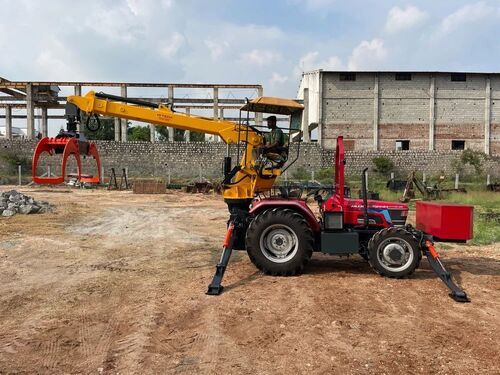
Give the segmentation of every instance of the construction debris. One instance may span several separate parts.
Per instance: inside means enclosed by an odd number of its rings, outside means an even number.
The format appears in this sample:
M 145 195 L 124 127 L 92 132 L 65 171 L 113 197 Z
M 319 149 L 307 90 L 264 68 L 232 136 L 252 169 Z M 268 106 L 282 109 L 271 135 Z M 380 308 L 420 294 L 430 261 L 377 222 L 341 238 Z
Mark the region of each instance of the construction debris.
M 33 198 L 16 191 L 17 190 L 13 190 L 1 193 L 0 198 L 0 214 L 4 217 L 9 217 L 13 216 L 18 213 L 21 214 L 30 214 L 52 212 L 52 206 L 48 202 L 42 201 L 35 201 Z

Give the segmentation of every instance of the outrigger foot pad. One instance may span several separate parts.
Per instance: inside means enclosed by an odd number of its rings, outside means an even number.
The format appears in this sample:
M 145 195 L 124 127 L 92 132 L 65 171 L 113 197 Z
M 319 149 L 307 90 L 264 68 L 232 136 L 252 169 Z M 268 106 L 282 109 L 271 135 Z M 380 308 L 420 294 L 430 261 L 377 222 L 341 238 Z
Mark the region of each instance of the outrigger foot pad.
M 449 294 L 450 297 L 457 302 L 466 303 L 471 302 L 467 295 L 464 291 L 460 292 L 453 292 Z
M 216 267 L 216 271 L 206 293 L 208 295 L 219 295 L 223 292 L 223 287 L 221 284 L 225 271 L 231 255 L 234 243 L 234 223 L 230 221 L 227 231 L 223 246 L 223 250 L 220 261 Z
M 451 274 L 447 271 L 442 263 L 438 254 L 434 247 L 432 242 L 426 239 L 423 249 L 424 254 L 427 256 L 430 265 L 433 270 L 451 291 L 449 295 L 451 298 L 457 302 L 464 303 L 471 302 L 467 295 L 465 291 L 456 284 L 453 280 Z

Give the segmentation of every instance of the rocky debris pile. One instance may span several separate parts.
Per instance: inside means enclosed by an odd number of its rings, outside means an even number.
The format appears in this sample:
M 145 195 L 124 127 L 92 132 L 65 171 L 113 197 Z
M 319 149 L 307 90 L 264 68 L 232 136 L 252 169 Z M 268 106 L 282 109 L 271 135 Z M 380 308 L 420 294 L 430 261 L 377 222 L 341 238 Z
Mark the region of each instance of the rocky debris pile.
M 5 192 L 1 193 L 0 198 L 0 214 L 5 217 L 9 217 L 14 215 L 18 213 L 21 214 L 30 214 L 52 212 L 52 206 L 48 202 L 42 201 L 35 201 L 33 198 L 16 191 L 17 190 L 12 190 Z

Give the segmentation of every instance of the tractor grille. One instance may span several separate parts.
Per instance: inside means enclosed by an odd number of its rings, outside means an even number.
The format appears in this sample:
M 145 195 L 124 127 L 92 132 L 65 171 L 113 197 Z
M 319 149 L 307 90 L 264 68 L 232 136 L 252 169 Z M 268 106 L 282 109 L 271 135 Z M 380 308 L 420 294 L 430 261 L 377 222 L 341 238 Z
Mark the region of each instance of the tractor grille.
M 401 225 L 401 226 L 405 225 L 406 221 L 406 217 L 407 211 L 399 210 L 389 210 L 389 214 L 391 218 L 392 223 L 395 225 Z M 402 213 L 404 212 L 405 214 Z

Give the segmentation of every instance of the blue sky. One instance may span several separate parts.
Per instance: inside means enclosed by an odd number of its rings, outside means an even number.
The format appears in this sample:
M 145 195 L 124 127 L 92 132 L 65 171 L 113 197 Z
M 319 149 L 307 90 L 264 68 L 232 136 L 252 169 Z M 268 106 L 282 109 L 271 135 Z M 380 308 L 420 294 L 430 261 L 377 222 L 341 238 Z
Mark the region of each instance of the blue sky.
M 433 70 L 500 71 L 500 40 L 497 36 L 500 23 L 500 1 L 425 0 L 421 1 L 376 1 L 304 0 L 248 1 L 214 0 L 206 1 L 184 0 L 147 0 L 69 1 L 0 0 L 0 51 L 0 76 L 13 80 L 63 80 L 234 83 L 261 83 L 268 95 L 295 96 L 302 71 L 314 69 L 383 70 Z

